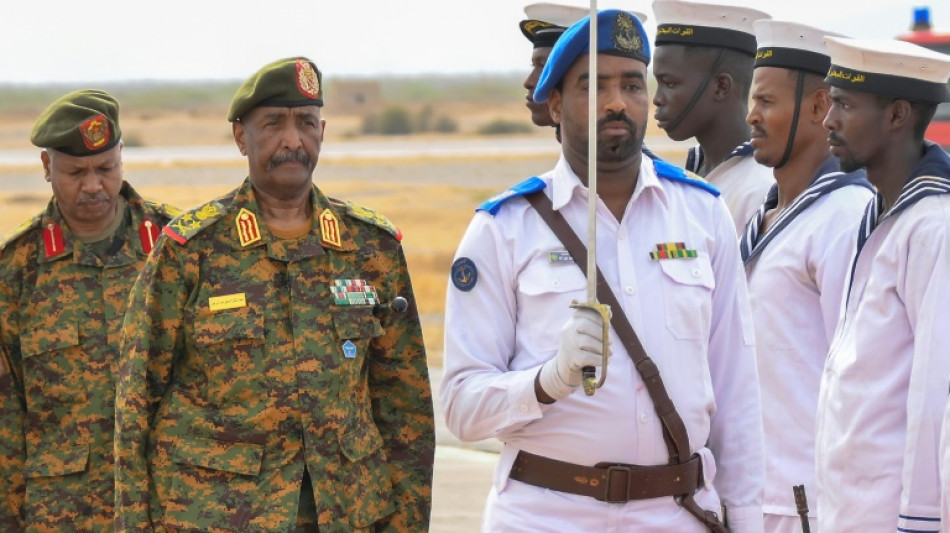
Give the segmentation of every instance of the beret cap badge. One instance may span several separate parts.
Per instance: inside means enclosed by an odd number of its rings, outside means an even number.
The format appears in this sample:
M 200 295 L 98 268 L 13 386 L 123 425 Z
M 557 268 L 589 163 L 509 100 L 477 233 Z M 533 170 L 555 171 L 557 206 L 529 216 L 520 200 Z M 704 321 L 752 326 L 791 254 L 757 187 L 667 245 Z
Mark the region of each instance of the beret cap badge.
M 629 53 L 636 53 L 642 51 L 643 42 L 635 28 L 633 18 L 627 12 L 620 12 L 616 17 L 612 39 L 617 50 Z
M 79 130 L 85 145 L 91 152 L 100 149 L 109 142 L 110 134 L 109 124 L 104 114 L 100 114 L 85 121 L 79 126 Z
M 309 61 L 301 60 L 297 60 L 296 64 L 297 70 L 297 79 L 298 87 L 303 95 L 313 99 L 318 99 L 320 92 L 320 83 L 316 73 Z

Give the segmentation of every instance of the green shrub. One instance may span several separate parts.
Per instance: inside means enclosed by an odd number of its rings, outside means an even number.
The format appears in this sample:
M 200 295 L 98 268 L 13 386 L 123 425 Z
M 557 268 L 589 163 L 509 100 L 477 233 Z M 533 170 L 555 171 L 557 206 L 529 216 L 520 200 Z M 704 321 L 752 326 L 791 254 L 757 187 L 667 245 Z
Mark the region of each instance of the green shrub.
M 532 131 L 532 127 L 525 123 L 502 119 L 496 119 L 481 126 L 477 131 L 480 135 L 501 135 L 508 134 L 527 133 Z

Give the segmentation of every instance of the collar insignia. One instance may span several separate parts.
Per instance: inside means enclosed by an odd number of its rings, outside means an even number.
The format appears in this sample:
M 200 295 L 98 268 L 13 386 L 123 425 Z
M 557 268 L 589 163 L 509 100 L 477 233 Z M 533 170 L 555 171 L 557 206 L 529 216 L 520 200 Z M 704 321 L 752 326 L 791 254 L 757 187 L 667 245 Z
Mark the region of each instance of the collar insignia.
M 320 223 L 322 242 L 335 247 L 341 247 L 341 241 L 339 223 L 338 219 L 330 209 L 325 209 L 320 215 L 319 219 Z
M 261 240 L 261 234 L 257 219 L 255 214 L 243 207 L 238 214 L 236 220 L 236 224 L 239 236 L 240 244 L 245 247 Z

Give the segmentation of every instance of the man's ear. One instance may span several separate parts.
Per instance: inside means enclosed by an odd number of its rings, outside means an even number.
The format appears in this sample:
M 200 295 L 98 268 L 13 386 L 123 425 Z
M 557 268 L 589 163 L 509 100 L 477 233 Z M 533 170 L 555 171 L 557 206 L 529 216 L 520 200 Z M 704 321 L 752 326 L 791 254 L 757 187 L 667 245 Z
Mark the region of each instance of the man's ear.
M 821 88 L 812 93 L 808 101 L 806 109 L 810 114 L 811 120 L 816 123 L 821 124 L 826 116 L 831 105 L 829 90 L 825 88 Z
M 716 100 L 724 100 L 737 88 L 731 75 L 724 72 L 720 72 L 714 76 L 712 83 L 713 85 L 713 95 Z
M 232 131 L 234 138 L 236 144 L 240 152 L 243 156 L 247 155 L 246 147 L 245 134 L 245 125 L 239 120 L 232 123 Z
M 44 178 L 46 182 L 51 182 L 51 158 L 47 150 L 44 150 L 40 153 L 44 171 Z
M 561 93 L 559 89 L 555 88 L 549 93 L 548 100 L 548 106 L 549 112 L 553 120 L 557 124 L 561 124 L 562 110 L 562 106 L 563 102 Z
M 885 111 L 885 117 L 887 124 L 891 129 L 896 130 L 906 128 L 913 130 L 915 116 L 910 104 L 907 100 L 897 99 L 889 103 Z

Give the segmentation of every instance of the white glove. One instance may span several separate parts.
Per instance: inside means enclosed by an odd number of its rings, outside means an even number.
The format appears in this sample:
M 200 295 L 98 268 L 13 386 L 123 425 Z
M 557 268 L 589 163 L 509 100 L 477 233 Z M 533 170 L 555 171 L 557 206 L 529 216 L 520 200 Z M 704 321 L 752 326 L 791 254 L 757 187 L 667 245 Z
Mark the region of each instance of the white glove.
M 545 363 L 540 370 L 538 379 L 542 389 L 554 400 L 562 400 L 582 384 L 582 368 L 586 366 L 601 367 L 603 362 L 603 328 L 601 315 L 594 310 L 583 308 L 576 308 L 571 319 L 566 322 L 561 330 L 559 347 L 555 358 Z

